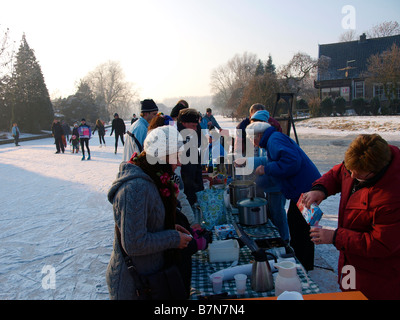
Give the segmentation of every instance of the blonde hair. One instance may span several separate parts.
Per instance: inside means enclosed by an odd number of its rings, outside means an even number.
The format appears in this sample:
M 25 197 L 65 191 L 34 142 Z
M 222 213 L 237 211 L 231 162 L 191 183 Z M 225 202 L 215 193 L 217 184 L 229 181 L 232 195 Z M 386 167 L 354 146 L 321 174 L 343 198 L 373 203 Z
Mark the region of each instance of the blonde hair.
M 345 154 L 345 165 L 348 170 L 352 170 L 360 172 L 372 172 L 377 173 L 390 163 L 391 159 L 391 151 L 387 142 L 379 134 L 362 134 L 357 137 L 350 145 Z

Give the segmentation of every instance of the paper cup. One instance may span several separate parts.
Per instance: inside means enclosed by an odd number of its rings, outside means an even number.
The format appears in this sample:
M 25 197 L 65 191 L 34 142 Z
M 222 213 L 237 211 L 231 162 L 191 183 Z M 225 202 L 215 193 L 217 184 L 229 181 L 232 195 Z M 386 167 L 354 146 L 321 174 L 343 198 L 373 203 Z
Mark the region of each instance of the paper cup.
M 236 290 L 239 295 L 245 294 L 246 290 L 246 287 L 247 275 L 243 274 L 236 274 L 234 277 L 236 285 Z
M 222 292 L 223 276 L 219 274 L 212 276 L 212 281 L 213 289 L 214 293 L 220 293 Z

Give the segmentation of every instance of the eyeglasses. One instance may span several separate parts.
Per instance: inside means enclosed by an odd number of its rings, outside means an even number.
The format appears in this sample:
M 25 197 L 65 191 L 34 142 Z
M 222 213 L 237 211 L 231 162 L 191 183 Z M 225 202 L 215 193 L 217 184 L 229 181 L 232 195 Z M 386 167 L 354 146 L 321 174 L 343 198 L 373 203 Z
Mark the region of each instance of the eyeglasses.
M 375 174 L 374 172 L 370 172 L 366 174 L 360 174 L 355 171 L 349 170 L 351 174 L 352 178 L 359 180 L 368 180 L 368 178 L 370 178 Z

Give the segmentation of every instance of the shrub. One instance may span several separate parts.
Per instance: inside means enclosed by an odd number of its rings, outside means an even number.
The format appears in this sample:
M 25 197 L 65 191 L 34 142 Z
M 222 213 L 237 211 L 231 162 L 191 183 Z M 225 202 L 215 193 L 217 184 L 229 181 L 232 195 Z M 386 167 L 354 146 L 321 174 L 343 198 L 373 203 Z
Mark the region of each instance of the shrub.
M 333 101 L 331 97 L 326 97 L 321 103 L 321 111 L 323 115 L 330 116 L 332 114 L 333 110 Z
M 346 108 L 346 100 L 342 97 L 340 96 L 335 100 L 334 104 L 336 112 L 341 114 L 342 116 L 345 112 Z
M 357 99 L 353 99 L 351 104 L 353 108 L 357 114 L 358 115 L 362 115 L 364 113 L 366 105 L 366 101 L 362 98 L 355 98 Z
M 379 111 L 381 107 L 381 105 L 380 100 L 378 96 L 376 96 L 372 99 L 371 100 L 370 105 L 372 114 L 374 115 L 378 115 Z

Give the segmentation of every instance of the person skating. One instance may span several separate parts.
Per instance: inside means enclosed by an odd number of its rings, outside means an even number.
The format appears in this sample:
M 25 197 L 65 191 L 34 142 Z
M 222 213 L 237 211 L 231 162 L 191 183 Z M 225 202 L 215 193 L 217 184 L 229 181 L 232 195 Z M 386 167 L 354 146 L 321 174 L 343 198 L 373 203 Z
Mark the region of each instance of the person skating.
M 79 147 L 80 141 L 79 136 L 79 132 L 78 128 L 79 128 L 77 123 L 74 123 L 74 126 L 72 132 L 72 136 L 70 140 L 71 143 L 73 148 L 72 151 L 72 153 L 78 153 L 79 151 Z
M 20 146 L 19 143 L 20 130 L 19 129 L 17 123 L 14 123 L 12 129 L 12 135 L 14 139 L 15 146 Z
M 84 145 L 86 145 L 87 153 L 88 151 L 88 156 L 87 160 L 90 160 L 91 158 L 89 146 L 89 140 L 91 137 L 91 130 L 90 126 L 87 125 L 85 119 L 82 119 L 81 121 L 81 125 L 80 125 L 78 130 L 79 132 L 79 137 L 81 145 L 82 155 L 82 159 L 80 160 L 85 160 L 85 154 Z
M 62 140 L 63 134 L 63 130 L 59 121 L 60 120 L 55 119 L 53 122 L 52 129 L 52 133 L 55 140 L 56 148 L 56 154 L 58 154 L 62 151 L 63 154 L 65 150 L 64 144 Z
M 123 135 L 124 135 L 126 131 L 126 127 L 124 122 L 123 119 L 119 118 L 119 117 L 118 113 L 114 113 L 114 118 L 112 122 L 112 128 L 110 137 L 115 130 L 115 154 L 117 153 L 118 143 L 118 138 L 120 138 L 123 145 L 124 147 L 124 139 Z
M 102 147 L 102 143 L 104 143 L 104 148 L 106 145 L 106 143 L 104 138 L 105 134 L 105 129 L 103 121 L 102 121 L 99 119 L 96 120 L 96 125 L 93 131 L 93 135 L 98 129 L 98 134 L 99 138 L 100 148 Z

